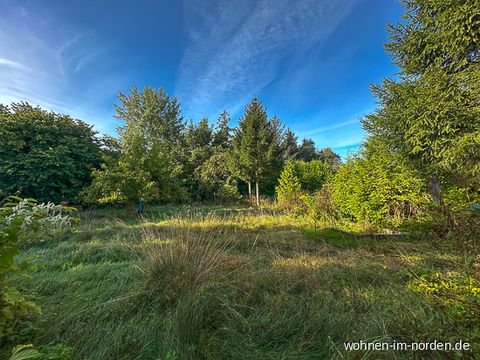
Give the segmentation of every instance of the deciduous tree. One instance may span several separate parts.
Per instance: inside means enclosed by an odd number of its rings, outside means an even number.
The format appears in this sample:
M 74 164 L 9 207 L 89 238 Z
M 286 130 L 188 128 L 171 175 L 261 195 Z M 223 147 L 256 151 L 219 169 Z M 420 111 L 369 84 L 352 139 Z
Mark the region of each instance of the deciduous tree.
M 100 165 L 101 156 L 100 145 L 92 126 L 82 121 L 74 119 L 67 115 L 59 114 L 36 107 L 24 102 L 19 102 L 8 106 L 0 105 L 0 197 L 12 194 L 17 194 L 24 197 L 34 197 L 43 202 L 51 201 L 55 202 L 68 201 L 77 203 L 80 199 L 80 191 L 91 183 L 91 170 Z

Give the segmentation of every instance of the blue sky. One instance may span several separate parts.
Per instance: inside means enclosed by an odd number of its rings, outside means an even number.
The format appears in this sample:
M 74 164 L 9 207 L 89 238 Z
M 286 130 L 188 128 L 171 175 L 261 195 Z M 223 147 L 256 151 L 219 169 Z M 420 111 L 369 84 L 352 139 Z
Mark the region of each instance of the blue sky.
M 382 45 L 387 41 L 386 23 L 399 21 L 402 13 L 401 4 L 396 0 L 254 0 L 111 1 L 0 0 L 0 103 L 23 100 L 59 112 L 64 112 L 93 124 L 99 132 L 114 134 L 119 121 L 113 118 L 115 98 L 119 91 L 127 92 L 133 85 L 165 88 L 168 93 L 179 97 L 185 119 L 197 121 L 204 117 L 214 121 L 223 110 L 230 111 L 235 125 L 246 103 L 254 96 L 260 97 L 270 115 L 276 115 L 300 136 L 313 138 L 319 147 L 332 147 L 342 155 L 357 147 L 364 136 L 358 118 L 374 109 L 375 103 L 368 86 L 396 72 Z

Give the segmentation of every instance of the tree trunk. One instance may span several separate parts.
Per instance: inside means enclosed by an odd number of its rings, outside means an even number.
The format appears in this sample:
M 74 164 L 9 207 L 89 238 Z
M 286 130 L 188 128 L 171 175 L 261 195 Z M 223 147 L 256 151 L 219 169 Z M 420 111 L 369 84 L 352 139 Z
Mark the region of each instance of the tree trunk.
M 249 200 L 251 204 L 252 198 L 252 190 L 251 181 L 248 181 L 248 186 Z
M 436 177 L 438 176 L 434 176 L 430 179 L 429 184 L 429 189 L 433 199 L 435 205 L 440 206 L 444 205 L 443 204 L 443 199 L 441 185 L 439 179 Z
M 447 226 L 449 230 L 453 229 L 454 225 L 452 217 L 445 204 L 444 199 L 442 188 L 440 181 L 435 174 L 429 181 L 429 189 L 433 199 L 435 205 L 439 207 L 441 211 L 441 215 L 442 215 Z
M 260 206 L 259 195 L 260 195 L 259 192 L 259 182 L 260 181 L 256 180 L 256 202 L 257 206 Z

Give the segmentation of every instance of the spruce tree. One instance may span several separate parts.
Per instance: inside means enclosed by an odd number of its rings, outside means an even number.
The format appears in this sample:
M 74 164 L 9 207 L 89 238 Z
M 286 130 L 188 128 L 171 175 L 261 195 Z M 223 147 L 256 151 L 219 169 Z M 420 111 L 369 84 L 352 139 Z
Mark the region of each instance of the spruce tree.
M 277 142 L 277 136 L 274 124 L 268 120 L 266 110 L 257 98 L 253 98 L 251 102 L 246 107 L 243 117 L 240 119 L 233 142 L 233 155 L 239 177 L 248 183 L 249 187 L 249 196 L 252 197 L 252 183 L 256 184 L 255 185 L 256 202 L 258 206 L 260 202 L 260 184 L 271 171 L 274 163 L 275 153 Z
M 473 187 L 474 182 L 479 181 L 480 171 L 480 57 L 480 8 L 478 0 L 455 1 L 451 0 L 403 0 L 406 11 L 403 22 L 390 28 L 390 42 L 385 46 L 401 71 L 398 79 L 387 79 L 381 84 L 373 87 L 373 93 L 379 100 L 380 107 L 362 121 L 370 136 L 385 143 L 389 149 L 398 153 L 413 167 L 421 172 L 430 185 L 430 190 L 437 204 L 443 204 L 443 189 L 459 179 Z
M 295 134 L 290 128 L 288 128 L 285 133 L 282 140 L 282 149 L 284 161 L 293 160 L 297 158 L 299 153 L 298 142 L 297 136 Z
M 215 128 L 213 142 L 213 146 L 217 148 L 225 149 L 229 149 L 231 146 L 231 129 L 228 125 L 231 119 L 229 114 L 227 111 L 223 111 L 217 121 Z

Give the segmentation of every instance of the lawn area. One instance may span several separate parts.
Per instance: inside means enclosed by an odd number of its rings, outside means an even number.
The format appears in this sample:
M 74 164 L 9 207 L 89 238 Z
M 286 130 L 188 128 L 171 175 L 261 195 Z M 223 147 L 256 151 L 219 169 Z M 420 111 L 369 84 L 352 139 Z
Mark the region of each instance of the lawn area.
M 475 358 L 480 350 L 479 298 L 479 260 L 454 251 L 446 244 L 433 244 L 392 235 L 371 236 L 355 232 L 321 228 L 314 231 L 305 221 L 276 211 L 228 207 L 161 206 L 147 209 L 144 221 L 137 219 L 133 210 L 125 209 L 83 211 L 77 229 L 62 238 L 31 245 L 23 252 L 22 259 L 30 261 L 36 268 L 31 277 L 20 277 L 17 282 L 22 292 L 32 295 L 43 310 L 19 336 L 19 340 L 42 344 L 61 343 L 74 348 L 74 359 L 409 359 Z M 474 352 L 345 351 L 343 342 L 360 341 L 468 341 Z

